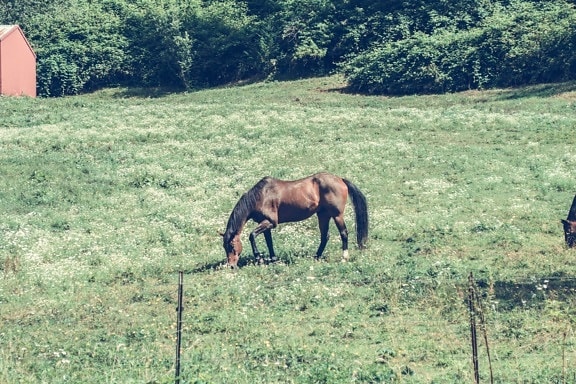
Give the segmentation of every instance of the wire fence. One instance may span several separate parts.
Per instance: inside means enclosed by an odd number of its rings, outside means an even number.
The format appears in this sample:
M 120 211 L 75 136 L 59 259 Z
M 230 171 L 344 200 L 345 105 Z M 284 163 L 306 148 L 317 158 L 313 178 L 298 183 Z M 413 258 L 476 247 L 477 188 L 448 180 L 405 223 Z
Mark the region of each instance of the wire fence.
M 480 384 L 481 372 L 487 372 L 490 384 L 494 384 L 494 374 L 491 350 L 491 342 L 489 338 L 491 324 L 489 324 L 490 319 L 486 315 L 486 301 L 490 304 L 495 300 L 504 299 L 512 301 L 512 305 L 518 305 L 525 306 L 530 305 L 529 301 L 567 299 L 576 299 L 576 278 L 568 277 L 556 277 L 533 279 L 515 282 L 497 282 L 489 285 L 485 281 L 477 282 L 471 272 L 468 277 L 467 304 L 470 338 L 471 367 L 475 384 Z M 179 384 L 181 377 L 180 371 L 182 334 L 182 320 L 184 296 L 183 281 L 183 272 L 179 272 L 177 317 L 176 344 L 175 383 Z M 576 373 L 574 371 L 572 381 L 568 376 L 568 364 L 567 347 L 571 341 L 568 337 L 573 334 L 569 324 L 567 329 L 560 335 L 561 357 L 561 375 L 559 383 L 576 382 Z M 422 320 L 416 320 L 411 324 L 407 324 L 406 319 L 402 319 L 403 326 L 422 326 L 445 327 L 447 322 L 435 322 L 427 319 L 425 324 Z M 483 352 L 486 356 L 487 368 L 480 366 L 480 357 Z M 452 325 L 461 329 L 464 317 L 464 316 Z M 483 350 L 479 348 L 480 341 L 483 345 Z

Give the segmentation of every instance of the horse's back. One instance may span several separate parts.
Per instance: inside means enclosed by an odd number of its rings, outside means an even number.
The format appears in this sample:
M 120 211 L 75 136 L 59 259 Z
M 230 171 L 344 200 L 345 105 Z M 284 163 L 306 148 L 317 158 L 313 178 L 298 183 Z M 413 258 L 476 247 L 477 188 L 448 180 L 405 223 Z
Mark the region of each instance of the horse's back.
M 344 197 L 344 204 L 346 199 L 348 190 L 342 178 L 333 174 L 325 172 L 320 172 L 298 180 L 290 181 L 284 181 L 278 180 L 275 182 L 285 183 L 286 187 L 285 188 L 298 198 L 308 197 L 310 200 L 314 195 L 319 201 L 317 202 L 321 205 L 323 200 L 329 199 L 333 199 L 336 197 Z
M 332 175 L 325 173 L 318 173 L 307 177 L 295 180 L 283 180 L 269 177 L 265 178 L 266 184 L 262 190 L 262 199 L 259 205 L 261 213 L 271 221 L 277 223 L 299 221 L 303 220 L 309 217 L 326 205 L 325 194 L 331 194 L 337 179 Z
M 275 225 L 286 222 L 292 222 L 304 220 L 316 213 L 336 217 L 343 215 L 348 197 L 348 187 L 341 177 L 325 172 L 321 172 L 296 180 L 282 180 L 268 176 L 263 178 L 252 188 L 257 191 L 257 197 L 249 217 L 259 223 L 266 220 Z

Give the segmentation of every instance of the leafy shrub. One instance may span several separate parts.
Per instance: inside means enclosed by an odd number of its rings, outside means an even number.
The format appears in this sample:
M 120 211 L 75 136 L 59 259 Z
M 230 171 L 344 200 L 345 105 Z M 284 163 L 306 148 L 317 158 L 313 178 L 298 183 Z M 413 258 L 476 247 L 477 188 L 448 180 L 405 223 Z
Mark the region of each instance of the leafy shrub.
M 270 67 L 270 42 L 265 30 L 265 25 L 247 14 L 246 7 L 234 1 L 221 1 L 204 6 L 200 12 L 190 22 L 189 29 L 194 35 L 197 42 L 195 49 L 195 64 L 190 71 L 196 85 L 203 86 L 209 86 L 218 85 L 266 74 Z
M 110 84 L 123 78 L 125 71 L 125 53 L 126 41 L 120 33 L 119 26 L 120 20 L 112 14 L 108 13 L 99 5 L 78 0 L 67 6 L 54 6 L 45 11 L 49 14 L 37 14 L 26 20 L 26 33 L 33 43 L 37 58 L 37 86 L 39 95 L 48 96 L 60 96 L 72 94 Z
M 379 2 L 363 0 L 277 0 L 239 2 L 231 0 L 25 0 L 0 0 L 0 22 L 21 24 L 38 56 L 38 94 L 45 96 L 69 95 L 113 85 L 163 86 L 184 89 L 214 86 L 251 78 L 289 78 L 324 75 L 339 67 L 347 77 L 351 88 L 359 92 L 399 94 L 455 91 L 464 89 L 514 85 L 572 79 L 576 77 L 576 19 L 573 0 L 550 0 L 539 2 L 524 0 L 497 1 L 467 0 L 455 3 L 442 0 L 410 0 Z
M 183 21 L 196 11 L 200 6 L 200 1 L 190 2 L 186 8 L 180 6 L 174 2 L 141 1 L 136 4 L 127 7 L 124 23 L 124 33 L 129 43 L 128 48 L 130 73 L 132 81 L 146 86 L 168 86 L 185 87 L 188 83 L 188 72 L 193 60 L 193 38 L 188 34 L 183 25 Z
M 334 26 L 331 19 L 334 13 L 334 5 L 332 1 L 322 0 L 306 1 L 302 0 L 280 2 L 284 5 L 271 21 L 279 27 L 276 32 L 278 49 L 277 58 L 277 71 L 281 76 L 296 77 L 314 75 L 325 73 L 325 61 L 330 43 L 333 38 Z
M 493 85 L 498 86 L 506 86 L 573 79 L 576 74 L 573 69 L 576 58 L 575 44 L 576 38 L 576 11 L 574 7 L 559 3 L 546 3 L 539 5 L 527 2 L 515 2 L 509 11 L 501 8 L 490 18 L 486 22 L 485 32 L 481 42 L 485 51 L 498 50 L 505 54 L 502 58 L 493 57 L 494 62 L 500 58 L 501 64 L 500 70 L 494 78 Z
M 184 3 L 172 2 L 141 1 L 138 6 L 130 7 L 125 24 L 125 33 L 130 43 L 129 49 L 133 80 L 144 85 L 169 86 L 187 89 L 188 88 L 217 85 L 246 78 L 262 72 L 266 65 L 265 42 L 257 37 L 258 26 L 252 17 L 247 16 L 245 8 L 231 1 L 226 1 L 205 5 L 201 0 Z
M 576 38 L 576 11 L 572 8 L 550 3 L 542 5 L 516 1 L 508 8 L 500 7 L 479 26 L 465 30 L 442 29 L 432 34 L 416 33 L 407 39 L 381 44 L 349 60 L 342 67 L 352 90 L 370 93 L 402 94 L 458 91 L 473 88 L 481 88 L 499 86 L 509 86 L 549 81 L 569 80 L 576 77 L 575 67 L 576 55 L 574 49 Z

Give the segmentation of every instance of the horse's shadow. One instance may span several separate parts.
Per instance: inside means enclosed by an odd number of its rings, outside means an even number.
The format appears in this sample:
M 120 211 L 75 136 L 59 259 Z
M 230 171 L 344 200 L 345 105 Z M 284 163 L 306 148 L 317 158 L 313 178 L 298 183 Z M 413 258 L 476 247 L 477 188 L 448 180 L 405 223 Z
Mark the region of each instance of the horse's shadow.
M 210 271 L 214 271 L 227 268 L 226 263 L 225 261 L 220 260 L 220 261 L 205 263 L 197 266 L 191 269 L 186 270 L 182 271 L 187 274 L 193 274 L 206 272 Z
M 279 256 L 277 260 L 273 261 L 266 257 L 263 261 L 258 261 L 253 258 L 242 258 L 238 261 L 236 269 L 242 268 L 246 266 L 255 265 L 276 265 L 280 264 L 285 265 L 289 265 L 294 263 L 294 257 L 291 257 L 284 255 Z M 182 271 L 187 274 L 194 274 L 227 269 L 233 269 L 227 265 L 225 260 L 219 260 L 221 261 L 210 262 L 199 265 L 194 268 Z

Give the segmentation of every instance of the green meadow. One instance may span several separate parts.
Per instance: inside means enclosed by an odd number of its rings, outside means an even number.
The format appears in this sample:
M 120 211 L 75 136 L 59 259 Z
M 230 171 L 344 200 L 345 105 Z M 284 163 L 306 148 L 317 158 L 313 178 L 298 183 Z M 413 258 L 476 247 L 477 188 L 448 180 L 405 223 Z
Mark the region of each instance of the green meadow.
M 369 97 L 342 92 L 342 78 L 332 77 L 289 82 L 272 82 L 186 93 L 168 93 L 161 90 L 109 89 L 82 96 L 50 99 L 0 98 L 0 383 L 168 383 L 174 380 L 178 270 L 184 272 L 182 383 L 469 383 L 474 381 L 467 298 L 469 273 L 475 277 L 483 306 L 494 383 L 564 383 L 576 380 L 575 288 L 576 252 L 565 247 L 560 220 L 566 216 L 576 190 L 576 84 L 569 83 L 454 94 L 401 97 Z M 341 263 L 340 239 L 332 223 L 331 238 L 321 262 L 313 259 L 319 240 L 316 219 L 282 225 L 272 232 L 280 262 L 267 265 L 253 264 L 245 231 L 242 269 L 227 269 L 220 235 L 238 198 L 265 175 L 293 180 L 322 170 L 352 180 L 368 197 L 370 228 L 367 249 L 359 252 L 351 235 L 350 262 Z M 480 381 L 489 382 L 490 372 L 483 332 L 479 331 Z M 347 225 L 354 234 L 353 209 L 348 202 Z

